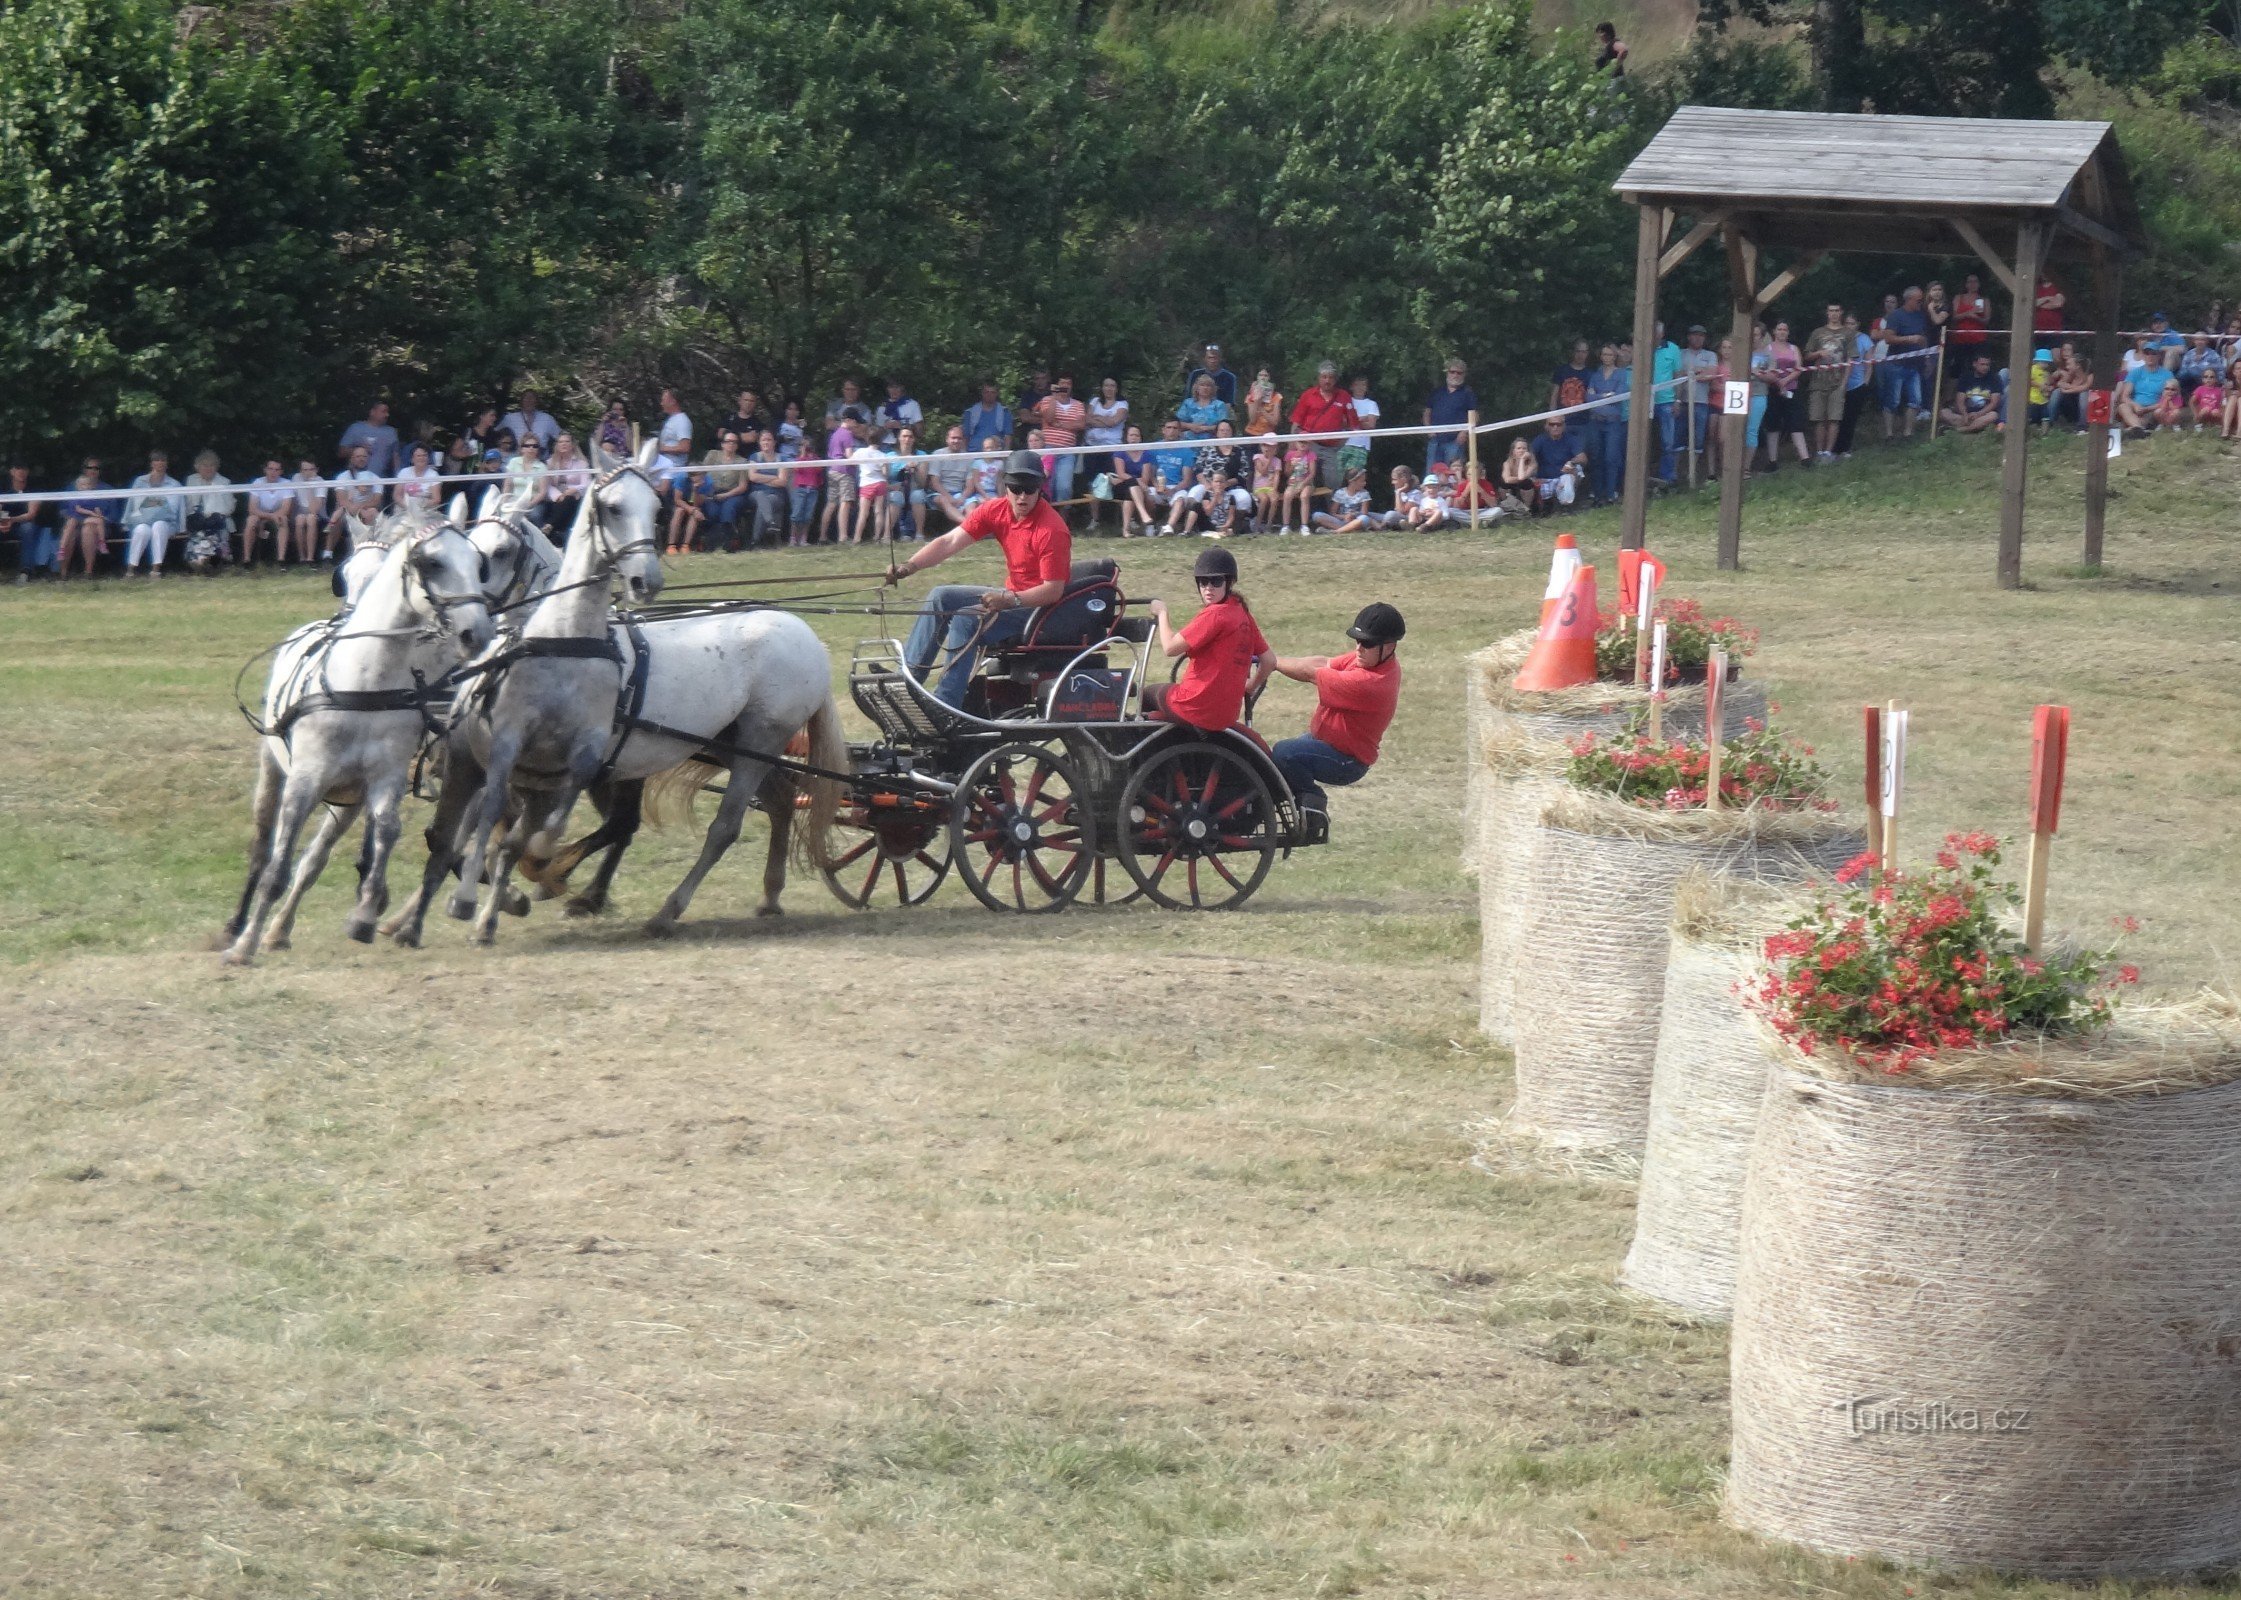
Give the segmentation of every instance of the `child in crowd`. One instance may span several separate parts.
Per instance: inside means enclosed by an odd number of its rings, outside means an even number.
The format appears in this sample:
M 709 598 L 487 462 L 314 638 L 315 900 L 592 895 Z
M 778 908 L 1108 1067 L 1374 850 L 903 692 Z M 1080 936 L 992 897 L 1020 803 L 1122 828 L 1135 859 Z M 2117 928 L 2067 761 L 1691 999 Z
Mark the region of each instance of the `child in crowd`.
M 1453 465 L 1443 460 L 1434 463 L 1402 525 L 1407 530 L 1427 532 L 1434 531 L 1446 525 L 1455 499 L 1456 483 Z
M 1317 531 L 1335 534 L 1353 532 L 1377 526 L 1370 509 L 1370 495 L 1367 488 L 1368 474 L 1366 466 L 1356 465 L 1348 471 L 1344 485 L 1332 493 L 1329 510 L 1315 513 L 1311 525 Z
M 1001 472 L 1003 463 L 1000 455 L 985 455 L 974 463 L 965 507 L 969 511 L 981 504 L 996 499 L 1001 492 Z M 999 452 L 1008 448 L 1008 440 L 992 435 L 982 439 L 979 447 L 982 452 Z
M 2205 373 L 2196 385 L 2190 399 L 2196 433 L 2210 426 L 2219 426 L 2221 437 L 2225 436 L 2223 420 L 2226 409 L 2226 392 L 2222 375 L 2214 371 Z
M 2221 438 L 2241 440 L 2241 355 L 2237 355 L 2229 366 L 2224 383 L 2224 398 L 2221 416 Z
M 836 464 L 825 467 L 825 503 L 818 543 L 855 542 L 848 537 L 857 523 L 858 469 Z M 869 413 L 858 406 L 849 406 L 837 417 L 824 445 L 824 459 L 832 463 L 846 462 L 863 441 L 856 427 L 860 419 L 868 428 Z
M 1252 492 L 1259 524 L 1269 527 L 1278 526 L 1277 505 L 1282 475 L 1282 459 L 1280 442 L 1274 433 L 1261 435 L 1261 446 L 1253 459 Z
M 1178 532 L 1187 537 L 1195 529 L 1203 537 L 1219 539 L 1250 532 L 1253 501 L 1250 491 L 1237 484 L 1225 462 L 1214 468 L 1191 492 L 1192 497 L 1186 502 Z
M 1390 479 L 1394 495 L 1394 506 L 1381 525 L 1390 528 L 1410 527 L 1420 512 L 1425 500 L 1425 494 L 1413 470 L 1403 464 L 1393 469 Z
M 889 493 L 888 470 L 889 451 L 879 443 L 877 425 L 867 422 L 857 426 L 854 431 L 861 442 L 849 452 L 850 457 L 861 464 L 856 470 L 857 516 L 845 542 L 860 546 L 869 536 L 882 544 L 890 542 L 894 515 L 893 501 Z
M 1285 476 L 1280 498 L 1279 533 L 1290 533 L 1296 528 L 1303 536 L 1310 526 L 1317 459 L 1313 445 L 1303 442 L 1295 442 L 1287 447 L 1283 456 Z M 1293 509 L 1296 502 L 1296 519 Z

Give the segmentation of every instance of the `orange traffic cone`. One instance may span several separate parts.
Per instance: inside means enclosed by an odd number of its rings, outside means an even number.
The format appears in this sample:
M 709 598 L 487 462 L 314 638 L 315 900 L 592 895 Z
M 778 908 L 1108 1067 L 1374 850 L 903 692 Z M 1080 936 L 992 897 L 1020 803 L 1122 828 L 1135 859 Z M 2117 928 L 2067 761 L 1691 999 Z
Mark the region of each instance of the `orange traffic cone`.
M 1650 572 L 1653 591 L 1663 591 L 1666 571 L 1664 564 L 1646 549 L 1638 550 L 1621 550 L 1618 555 L 1619 583 L 1619 611 L 1622 616 L 1629 619 L 1637 618 L 1639 614 L 1641 574 L 1646 571 Z
M 1597 676 L 1596 644 L 1597 596 L 1594 566 L 1585 564 L 1576 571 L 1566 594 L 1543 625 L 1526 660 L 1513 683 L 1521 691 L 1556 690 L 1594 681 Z
M 1581 567 L 1581 557 L 1575 537 L 1569 533 L 1559 533 L 1556 538 L 1539 624 L 1544 626 L 1569 589 L 1573 576 Z

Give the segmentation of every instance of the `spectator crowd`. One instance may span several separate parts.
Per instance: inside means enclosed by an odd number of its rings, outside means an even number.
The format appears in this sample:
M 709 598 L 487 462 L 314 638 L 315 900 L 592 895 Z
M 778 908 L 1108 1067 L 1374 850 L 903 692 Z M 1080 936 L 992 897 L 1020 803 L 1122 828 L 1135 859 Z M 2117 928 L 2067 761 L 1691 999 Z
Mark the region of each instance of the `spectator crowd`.
M 1449 358 L 1426 394 L 1380 489 L 1372 489 L 1371 450 L 1387 420 L 1367 378 L 1322 361 L 1311 385 L 1287 397 L 1268 366 L 1241 380 L 1215 343 L 1203 346 L 1172 409 L 1142 417 L 1111 376 L 1080 392 L 1071 373 L 1038 369 L 1008 403 L 990 381 L 940 431 L 902 377 L 887 378 L 876 400 L 850 379 L 812 416 L 799 399 L 739 390 L 732 412 L 711 428 L 696 423 L 675 391 L 663 390 L 653 432 L 667 552 L 917 541 L 946 529 L 998 493 L 1001 452 L 1043 451 L 1050 499 L 1095 525 L 1112 506 L 1122 537 L 1448 529 L 1610 503 L 1621 495 L 1636 354 L 1630 342 L 1576 340 L 1548 380 L 1542 422 L 1470 466 L 1469 423 L 1480 408 L 1463 361 Z M 0 538 L 15 543 L 18 582 L 112 571 L 159 578 L 173 561 L 192 570 L 329 562 L 348 550 L 351 528 L 387 508 L 487 483 L 562 541 L 593 482 L 586 443 L 525 388 L 510 412 L 486 407 L 447 435 L 423 421 L 406 441 L 381 402 L 343 429 L 327 456 L 271 457 L 238 482 L 204 449 L 182 477 L 161 449 L 117 492 L 93 456 L 67 485 L 35 488 L 25 466 L 10 466 L 0 496 Z M 1871 411 L 1885 441 L 1913 437 L 1922 423 L 1972 435 L 2008 426 L 2013 375 L 1999 365 L 1989 300 L 1973 274 L 1951 295 L 1937 282 L 1892 292 L 1865 318 L 1835 302 L 1802 338 L 1780 317 L 1756 325 L 1747 355 L 1696 325 L 1652 350 L 1652 471 L 1660 487 L 1782 467 L 1785 440 L 1798 467 L 1848 459 Z M 2064 328 L 2064 294 L 2044 279 L 2034 293 L 2035 357 L 2022 385 L 2025 424 L 2042 430 L 2111 420 L 2135 435 L 2177 426 L 2241 437 L 2241 311 L 2183 335 L 2158 311 L 2104 384 Z M 1718 408 L 1730 380 L 1750 384 L 1742 461 L 1724 461 Z M 634 449 L 639 432 L 618 400 L 590 424 L 589 439 L 618 456 Z

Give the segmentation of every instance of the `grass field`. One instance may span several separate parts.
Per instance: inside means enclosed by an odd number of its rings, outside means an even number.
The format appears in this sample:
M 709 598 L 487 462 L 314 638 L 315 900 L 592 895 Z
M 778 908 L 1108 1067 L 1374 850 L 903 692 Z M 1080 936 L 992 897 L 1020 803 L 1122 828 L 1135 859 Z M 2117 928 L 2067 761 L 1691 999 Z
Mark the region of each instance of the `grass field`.
M 1547 524 L 1489 534 L 1248 544 L 1245 588 L 1279 649 L 1328 649 L 1362 600 L 1394 599 L 1410 617 L 1403 712 L 1372 779 L 1337 800 L 1334 845 L 1280 864 L 1248 913 L 1198 921 L 1134 907 L 1002 920 L 951 888 L 921 912 L 855 915 L 799 880 L 781 922 L 756 922 L 757 831 L 704 888 L 683 938 L 655 945 L 636 930 L 684 865 L 684 834 L 642 843 L 606 921 L 506 920 L 491 952 L 440 920 L 419 953 L 344 941 L 345 867 L 313 894 L 291 951 L 230 973 L 205 949 L 238 888 L 250 744 L 227 691 L 241 659 L 329 603 L 316 579 L 189 582 L 0 594 L 0 1128 L 0 1351 L 0 1592 L 13 1596 L 581 1596 L 2036 1595 L 2053 1587 L 1910 1575 L 1763 1546 L 1721 1527 L 1726 1338 L 1629 1297 L 1612 1280 L 1632 1225 L 1629 1187 L 1524 1161 L 1500 1135 L 1510 1066 L 1475 1030 L 1475 890 L 1457 871 L 1462 655 L 1531 618 L 1545 571 Z M 2241 791 L 2232 533 L 2238 462 L 2208 441 L 2162 440 L 2117 462 L 2107 571 L 2076 576 L 2078 447 L 2040 450 L 2023 592 L 1992 586 L 1994 445 L 1946 440 L 1755 485 L 1742 574 L 1712 573 L 1710 498 L 1659 504 L 1652 535 L 1683 592 L 1765 629 L 1753 667 L 1856 795 L 1858 704 L 1891 697 L 1915 708 L 1906 853 L 1918 859 L 1944 828 L 2020 821 L 2031 705 L 2052 698 L 2076 708 L 2053 916 L 2090 932 L 2131 911 L 2151 988 L 2224 978 L 2237 941 L 2231 813 Z M 1182 594 L 1190 547 L 1120 546 L 1133 592 Z M 757 570 L 850 570 L 839 553 L 762 559 Z M 1608 571 L 1615 517 L 1570 522 Z M 1278 688 L 1262 725 L 1290 732 L 1305 701 Z M 698 558 L 672 580 L 733 575 L 751 563 Z

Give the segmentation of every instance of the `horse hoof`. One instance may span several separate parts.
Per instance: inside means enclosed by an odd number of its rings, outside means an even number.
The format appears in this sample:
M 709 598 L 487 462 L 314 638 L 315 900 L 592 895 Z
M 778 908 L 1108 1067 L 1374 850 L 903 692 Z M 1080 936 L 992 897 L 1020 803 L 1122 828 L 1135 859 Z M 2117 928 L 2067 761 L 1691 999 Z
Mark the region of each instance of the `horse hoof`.
M 253 953 L 229 948 L 220 954 L 221 964 L 231 967 L 248 967 L 253 965 Z
M 540 879 L 535 881 L 535 886 L 529 895 L 532 901 L 548 901 L 558 897 L 560 892 L 548 883 Z
M 287 935 L 270 936 L 264 941 L 263 948 L 266 952 L 284 951 L 292 948 L 292 938 Z
M 406 948 L 420 948 L 422 940 L 418 929 L 400 929 L 393 932 L 392 937 L 398 946 Z
M 447 914 L 453 919 L 463 921 L 472 921 L 476 913 L 476 900 L 471 894 L 452 897 L 447 903 L 446 908 Z
M 508 889 L 502 899 L 501 908 L 506 915 L 517 917 L 526 917 L 530 910 L 530 899 L 517 889 Z
M 345 931 L 350 939 L 361 944 L 370 944 L 374 942 L 376 928 L 372 921 L 359 921 L 354 919 L 346 922 Z
M 473 935 L 473 943 L 479 946 L 488 947 L 495 945 L 495 930 L 477 927 Z
M 674 935 L 676 923 L 664 917 L 656 917 L 644 925 L 644 933 L 648 938 L 667 939 Z
M 768 903 L 758 906 L 756 913 L 757 917 L 778 917 L 784 914 L 781 906 L 776 903 Z
M 601 915 L 606 909 L 605 900 L 587 896 L 577 896 L 566 902 L 563 913 L 568 918 L 579 918 Z

